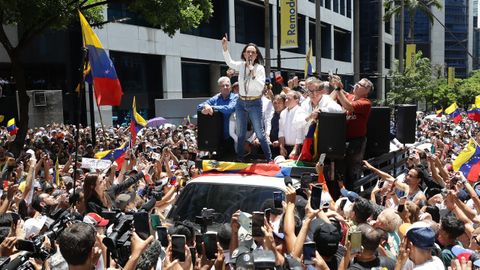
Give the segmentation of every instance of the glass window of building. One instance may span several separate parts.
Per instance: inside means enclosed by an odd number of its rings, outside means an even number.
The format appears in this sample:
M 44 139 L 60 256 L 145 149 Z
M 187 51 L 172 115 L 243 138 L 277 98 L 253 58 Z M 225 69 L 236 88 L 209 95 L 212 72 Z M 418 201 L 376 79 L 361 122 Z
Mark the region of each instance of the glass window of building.
M 321 26 L 321 44 L 322 58 L 326 58 L 331 59 L 331 26 L 330 24 L 322 23 Z M 316 56 L 315 48 L 317 40 L 316 38 L 315 27 L 315 20 L 310 19 L 309 22 L 309 35 L 310 39 L 312 42 L 312 56 Z
M 392 45 L 388 44 L 385 44 L 385 48 L 384 53 L 385 53 L 384 57 L 385 65 L 383 66 L 387 69 L 390 69 L 391 67 L 391 57 Z
M 235 32 L 236 38 L 235 42 L 240 43 L 246 44 L 251 42 L 256 44 L 261 47 L 264 47 L 265 44 L 264 39 L 264 29 L 265 25 L 264 20 L 264 9 L 263 2 L 248 2 L 237 0 L 235 2 Z M 271 27 L 271 34 L 270 38 L 271 42 L 271 48 L 273 48 L 273 27 Z M 270 18 L 270 26 L 272 26 L 272 20 L 273 16 L 271 15 Z M 270 5 L 270 15 L 272 12 L 272 5 Z
M 198 28 L 192 28 L 186 31 L 181 31 L 181 33 L 204 37 L 209 38 L 217 39 L 227 33 L 229 28 L 229 18 L 228 14 L 229 8 L 228 1 L 222 0 L 212 0 L 213 8 L 214 12 L 211 18 L 207 21 L 201 23 Z
M 348 18 L 351 18 L 352 16 L 352 0 L 346 0 L 346 13 Z
M 202 62 L 198 62 L 193 60 L 186 59 L 182 59 L 181 67 L 182 73 L 182 90 L 183 98 L 204 97 L 210 96 L 210 67 L 209 63 Z
M 339 0 L 333 0 L 333 11 L 338 13 L 339 11 Z
M 325 2 L 323 3 L 325 3 L 324 7 L 327 9 L 331 9 L 331 1 L 333 0 L 325 0 Z
M 339 0 L 340 2 L 340 13 L 341 15 L 345 15 L 346 3 L 344 2 L 349 0 Z
M 334 60 L 349 62 L 351 62 L 351 32 L 337 27 L 334 27 Z
M 124 93 L 122 100 L 121 105 L 113 108 L 113 113 L 117 120 L 117 124 L 122 124 L 130 121 L 130 114 L 133 96 L 136 96 L 137 109 L 144 118 L 153 118 L 155 114 L 154 100 L 163 98 L 162 65 L 162 56 L 145 54 L 120 52 L 116 51 L 110 51 L 110 57 L 114 65 Z

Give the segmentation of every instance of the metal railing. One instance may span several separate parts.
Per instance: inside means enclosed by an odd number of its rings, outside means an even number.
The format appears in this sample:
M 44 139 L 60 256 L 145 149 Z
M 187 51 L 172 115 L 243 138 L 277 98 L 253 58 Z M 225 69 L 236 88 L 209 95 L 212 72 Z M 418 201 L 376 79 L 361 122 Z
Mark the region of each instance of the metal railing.
M 398 150 L 391 152 L 369 159 L 368 161 L 371 165 L 380 170 L 388 173 L 395 177 L 406 171 L 406 162 L 408 158 L 408 152 L 405 150 Z M 356 181 L 353 185 L 353 189 L 358 192 L 363 186 L 363 190 L 371 189 L 375 185 L 379 178 L 377 175 L 368 170 L 364 170 L 364 176 Z

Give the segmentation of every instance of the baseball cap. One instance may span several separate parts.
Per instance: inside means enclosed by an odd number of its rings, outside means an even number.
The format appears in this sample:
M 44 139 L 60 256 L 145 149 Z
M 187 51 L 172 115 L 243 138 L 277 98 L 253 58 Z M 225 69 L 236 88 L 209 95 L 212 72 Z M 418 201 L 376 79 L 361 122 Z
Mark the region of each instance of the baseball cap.
M 350 191 L 346 190 L 348 189 L 342 188 L 341 191 L 342 196 L 348 198 L 348 199 L 350 202 L 354 202 L 359 196 L 356 192 Z
M 435 243 L 435 233 L 433 230 L 427 223 L 423 222 L 417 222 L 412 224 L 406 233 L 407 238 L 412 242 L 412 244 L 421 249 L 429 249 L 434 247 Z
M 324 223 L 317 227 L 313 235 L 313 238 L 316 243 L 322 243 L 321 245 L 317 245 L 317 250 L 320 255 L 327 256 L 331 256 L 336 253 L 340 241 L 342 237 L 338 227 L 333 224 L 329 223 Z
M 108 225 L 109 221 L 108 219 L 103 218 L 97 214 L 95 213 L 89 213 L 83 218 L 83 222 L 93 225 L 97 227 L 103 227 L 107 225 Z

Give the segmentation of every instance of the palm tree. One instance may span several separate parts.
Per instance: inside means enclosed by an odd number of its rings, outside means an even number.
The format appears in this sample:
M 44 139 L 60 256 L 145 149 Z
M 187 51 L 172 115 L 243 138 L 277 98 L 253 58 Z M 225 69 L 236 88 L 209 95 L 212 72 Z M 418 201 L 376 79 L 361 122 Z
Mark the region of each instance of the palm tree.
M 431 7 L 434 7 L 438 9 L 443 8 L 439 0 L 385 0 L 384 4 L 385 10 L 384 20 L 388 20 L 395 16 L 400 16 L 400 24 L 399 57 L 399 69 L 402 74 L 403 72 L 403 62 L 404 56 L 403 52 L 404 46 L 404 8 L 408 9 L 409 19 L 409 26 L 408 41 L 412 41 L 414 33 L 414 19 L 417 11 L 419 11 L 426 15 L 429 20 L 431 24 L 433 24 L 434 16 L 431 10 Z

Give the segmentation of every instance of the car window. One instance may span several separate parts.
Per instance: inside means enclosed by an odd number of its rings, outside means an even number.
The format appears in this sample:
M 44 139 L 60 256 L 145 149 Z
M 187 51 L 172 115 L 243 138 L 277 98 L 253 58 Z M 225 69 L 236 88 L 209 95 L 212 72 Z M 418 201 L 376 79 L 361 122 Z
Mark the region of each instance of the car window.
M 269 187 L 250 186 L 240 185 L 211 184 L 203 183 L 191 183 L 184 188 L 177 202 L 168 217 L 175 221 L 180 220 L 189 220 L 195 223 L 195 217 L 201 215 L 202 208 L 213 209 L 216 214 L 215 222 L 229 222 L 232 214 L 239 209 L 245 212 L 251 213 L 254 211 L 261 211 L 265 201 L 269 200 L 268 204 L 273 205 L 273 192 L 281 190 Z

